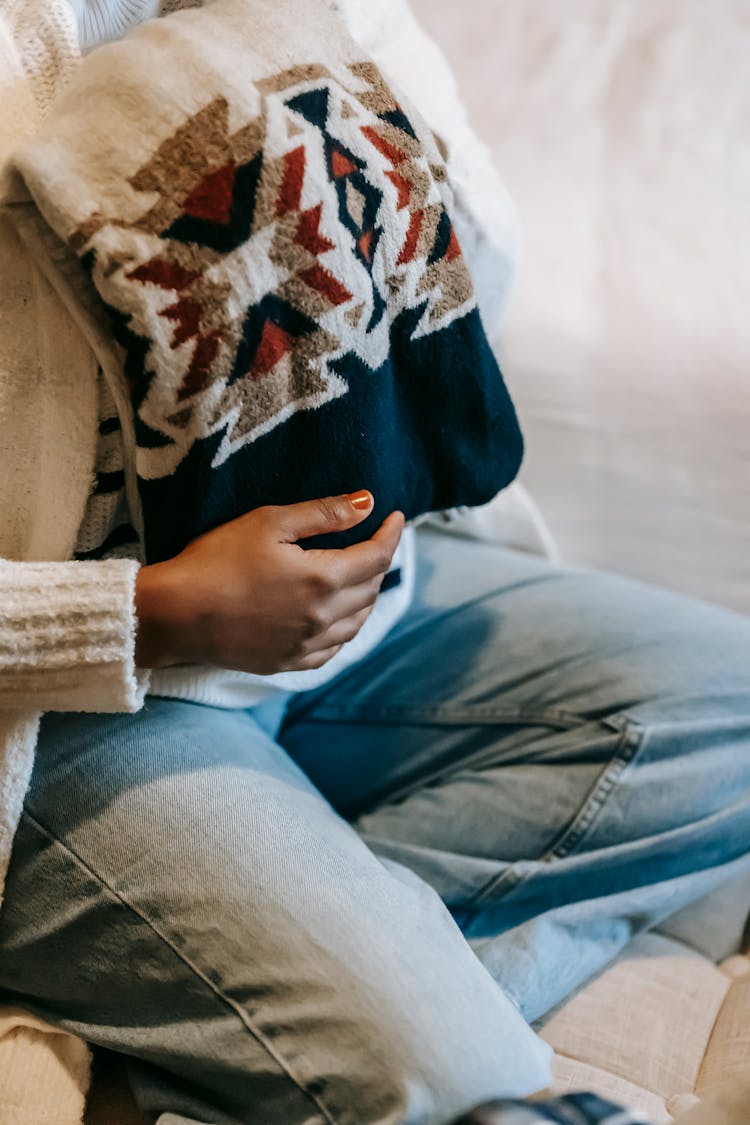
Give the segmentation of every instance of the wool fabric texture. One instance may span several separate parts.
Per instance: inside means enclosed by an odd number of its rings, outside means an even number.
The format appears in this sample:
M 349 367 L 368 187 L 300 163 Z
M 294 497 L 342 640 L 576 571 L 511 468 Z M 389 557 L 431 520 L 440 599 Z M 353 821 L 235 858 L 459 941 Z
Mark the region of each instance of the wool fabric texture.
M 133 594 L 137 563 L 116 560 L 94 565 L 70 561 L 92 479 L 97 426 L 96 363 L 87 344 L 47 277 L 31 260 L 7 215 L 0 209 L 0 628 L 0 900 L 13 840 L 33 764 L 40 712 L 48 709 L 132 711 L 141 706 L 149 679 L 134 666 L 135 616 Z M 76 27 L 71 8 L 57 0 L 5 0 L 0 6 L 0 167 L 14 146 L 33 133 L 79 63 Z M 9 1124 L 43 1121 L 61 1125 L 79 1124 L 88 1080 L 89 1052 L 82 1040 L 52 1030 L 25 1013 L 7 1007 L 0 1012 L 0 1119 Z
M 100 566 L 70 561 L 91 486 L 97 433 L 96 360 L 46 273 L 34 263 L 10 218 L 16 199 L 6 180 L 2 188 L 6 207 L 0 211 L 0 508 L 0 864 L 0 891 L 33 761 L 39 713 L 48 709 L 131 711 L 142 705 L 149 676 L 136 671 L 134 660 L 135 616 L 133 592 L 138 563 L 127 560 L 108 561 Z M 0 15 L 0 164 L 4 164 L 14 146 L 33 134 L 78 64 L 75 20 L 67 4 L 26 0 L 3 4 Z
M 327 3 L 254 3 L 251 17 L 243 0 L 219 0 L 205 9 L 178 12 L 88 56 L 40 134 L 17 155 L 16 167 L 40 213 L 91 278 L 109 321 L 99 320 L 104 365 L 124 362 L 135 420 L 136 464 L 147 562 L 170 558 L 197 535 L 264 503 L 283 504 L 368 487 L 376 499 L 374 513 L 356 528 L 310 545 L 342 546 L 368 537 L 390 510 L 401 509 L 409 520 L 429 511 L 487 502 L 516 475 L 523 449 L 515 413 L 482 326 L 472 284 L 451 219 L 452 202 L 444 160 L 430 129 L 397 97 Z

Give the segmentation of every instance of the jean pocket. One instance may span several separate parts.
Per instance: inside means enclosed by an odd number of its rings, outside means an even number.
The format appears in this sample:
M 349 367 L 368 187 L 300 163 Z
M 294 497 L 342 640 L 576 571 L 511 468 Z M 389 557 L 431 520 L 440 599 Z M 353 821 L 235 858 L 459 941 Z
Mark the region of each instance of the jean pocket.
M 623 774 L 629 768 L 643 743 L 644 731 L 638 723 L 623 718 L 623 722 L 606 720 L 598 724 L 602 734 L 601 749 L 604 753 L 602 763 L 595 764 L 589 784 L 581 786 L 576 793 L 574 786 L 568 786 L 569 814 L 564 824 L 551 838 L 544 850 L 536 856 L 530 855 L 509 863 L 500 863 L 498 871 L 480 889 L 469 905 L 472 909 L 485 906 L 507 896 L 535 878 L 546 877 L 554 866 L 584 848 L 587 838 L 603 813 Z M 571 762 L 575 756 L 575 751 L 571 749 Z

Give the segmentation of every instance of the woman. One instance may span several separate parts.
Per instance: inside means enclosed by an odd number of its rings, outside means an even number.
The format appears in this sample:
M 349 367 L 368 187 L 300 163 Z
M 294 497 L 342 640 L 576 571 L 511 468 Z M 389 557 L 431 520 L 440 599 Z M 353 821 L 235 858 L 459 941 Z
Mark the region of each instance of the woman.
M 300 540 L 356 530 L 379 500 L 366 490 L 289 505 L 263 505 L 210 531 L 158 562 L 140 566 L 122 463 L 124 411 L 69 326 L 58 293 L 28 267 L 56 351 L 37 357 L 47 423 L 7 376 L 4 394 L 16 426 L 4 452 L 5 563 L 0 567 L 7 836 L 14 839 L 0 924 L 0 986 L 8 999 L 63 1027 L 132 1056 L 133 1084 L 142 1106 L 170 1121 L 443 1122 L 485 1098 L 529 1095 L 549 1083 L 548 1052 L 527 1027 L 615 956 L 634 933 L 655 923 L 749 866 L 750 768 L 742 754 L 750 726 L 744 671 L 750 658 L 750 630 L 742 618 L 622 579 L 566 569 L 517 552 L 405 527 L 397 510 L 354 546 L 301 551 Z M 3 130 L 33 128 L 55 90 L 75 67 L 72 14 L 62 4 L 31 14 L 12 14 L 13 50 L 34 91 Z M 126 32 L 130 5 L 97 7 L 99 39 Z M 32 64 L 39 19 L 55 46 L 42 77 Z M 5 252 L 24 288 L 22 248 L 9 231 Z M 36 739 L 36 754 L 28 791 L 24 771 Z M 14 349 L 38 343 L 17 333 Z M 37 739 L 33 710 L 45 710 Z

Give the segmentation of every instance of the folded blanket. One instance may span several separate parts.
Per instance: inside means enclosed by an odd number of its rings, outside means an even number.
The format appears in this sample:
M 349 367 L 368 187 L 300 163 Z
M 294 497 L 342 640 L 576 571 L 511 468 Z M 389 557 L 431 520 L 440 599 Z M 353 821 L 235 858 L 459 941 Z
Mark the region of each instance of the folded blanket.
M 516 475 L 523 447 L 513 407 L 482 328 L 470 277 L 451 221 L 451 192 L 436 139 L 353 42 L 330 0 L 220 0 L 201 9 L 173 14 L 91 54 L 38 136 L 16 156 L 15 216 L 20 234 L 63 281 L 110 378 L 126 370 L 138 487 L 148 561 L 170 557 L 192 537 L 253 507 L 369 488 L 377 499 L 373 515 L 356 529 L 326 541 L 335 546 L 366 537 L 389 511 L 400 508 L 409 519 L 428 511 L 486 502 Z M 39 212 L 69 253 L 81 261 L 98 295 L 98 311 L 61 251 L 39 227 Z M 110 322 L 103 332 L 100 312 L 106 307 Z

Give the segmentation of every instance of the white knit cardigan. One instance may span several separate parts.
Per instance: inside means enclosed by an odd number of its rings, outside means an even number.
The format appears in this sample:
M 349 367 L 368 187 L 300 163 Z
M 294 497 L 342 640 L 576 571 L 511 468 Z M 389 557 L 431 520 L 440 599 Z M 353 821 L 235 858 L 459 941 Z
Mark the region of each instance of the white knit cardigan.
M 134 667 L 134 585 L 137 565 L 128 561 L 78 563 L 69 561 L 92 481 L 97 427 L 96 363 L 48 281 L 32 265 L 7 218 L 0 211 L 0 898 L 15 832 L 32 767 L 40 713 L 46 709 L 132 711 L 140 707 L 148 681 Z M 0 168 L 18 143 L 33 133 L 56 93 L 72 73 L 78 58 L 78 32 L 71 8 L 57 0 L 0 0 Z M 89 1054 L 86 1045 L 75 1037 L 54 1031 L 19 1009 L 0 1008 L 0 1119 L 7 1125 L 27 1125 L 42 1120 L 53 1125 L 75 1125 L 80 1122 L 89 1078 Z
M 135 619 L 133 594 L 137 563 L 120 560 L 98 563 L 69 562 L 92 482 L 97 426 L 96 364 L 91 351 L 45 277 L 41 276 L 20 244 L 7 217 L 0 210 L 0 889 L 33 762 L 39 714 L 45 710 L 134 711 L 142 704 L 148 676 L 136 672 L 134 661 Z M 67 4 L 53 0 L 0 0 L 0 167 L 20 141 L 33 133 L 57 91 L 73 72 L 79 55 L 75 17 Z

